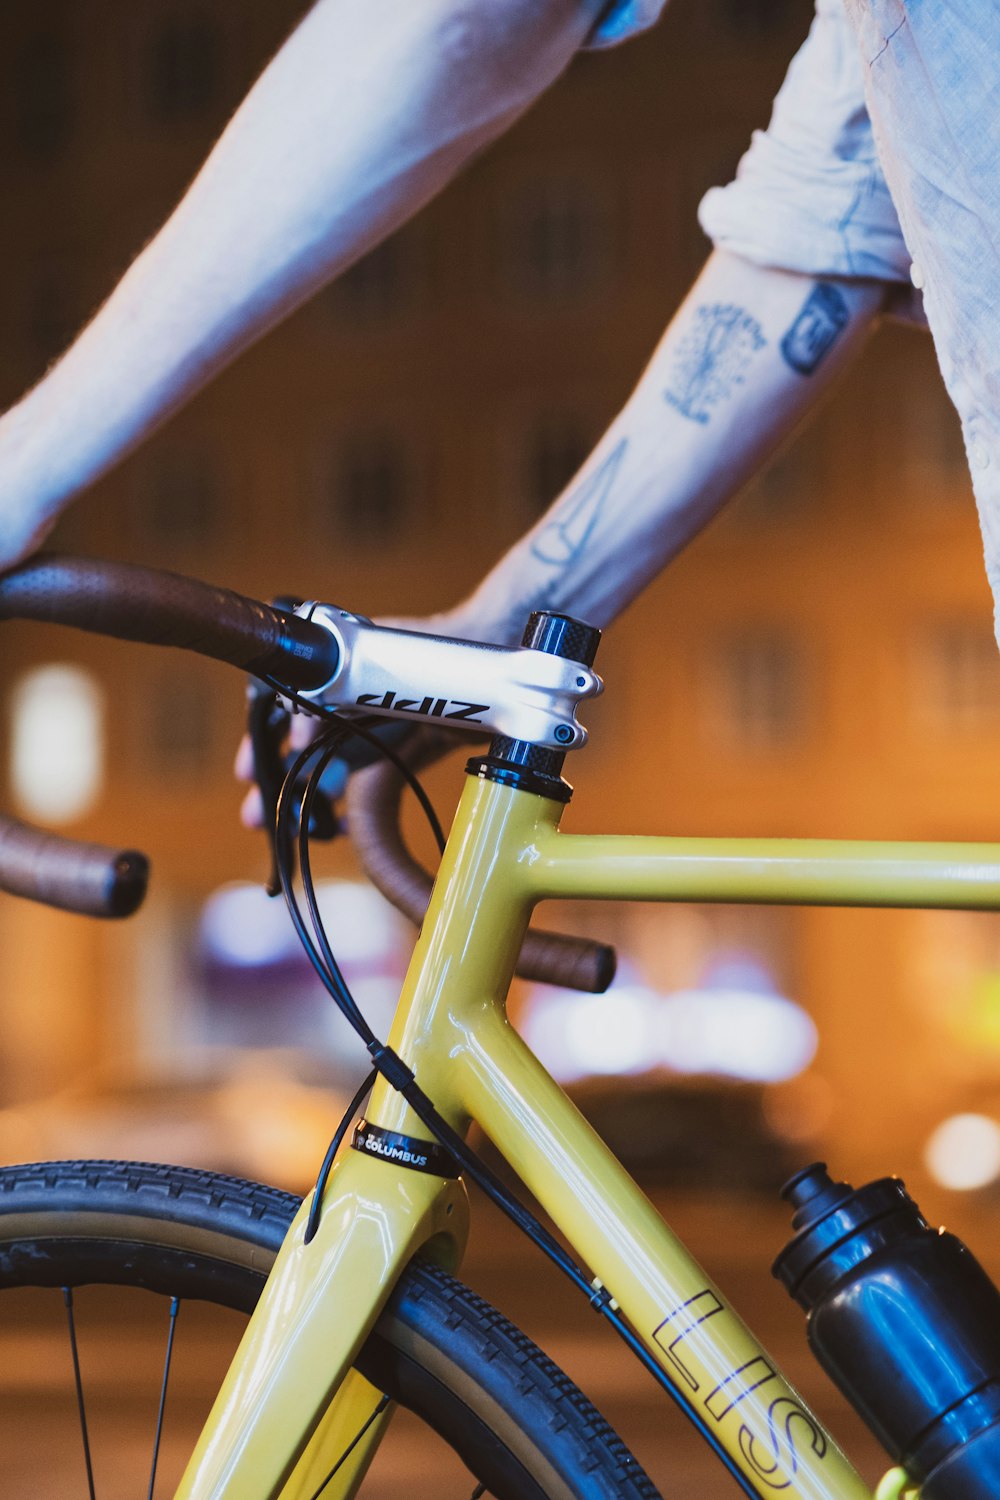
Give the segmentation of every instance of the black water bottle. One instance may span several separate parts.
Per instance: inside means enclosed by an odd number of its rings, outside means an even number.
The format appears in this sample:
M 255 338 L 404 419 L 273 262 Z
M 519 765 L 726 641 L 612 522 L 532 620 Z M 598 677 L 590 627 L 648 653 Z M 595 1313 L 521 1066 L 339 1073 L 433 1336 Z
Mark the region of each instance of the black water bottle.
M 792 1177 L 781 1193 L 797 1209 L 792 1224 L 797 1232 L 772 1269 L 807 1313 L 809 1341 L 824 1368 L 893 1457 L 921 1486 L 921 1500 L 997 1500 L 1000 1495 L 1000 1293 L 968 1249 L 952 1234 L 930 1228 L 898 1178 L 883 1178 L 858 1189 L 831 1180 L 821 1162 Z

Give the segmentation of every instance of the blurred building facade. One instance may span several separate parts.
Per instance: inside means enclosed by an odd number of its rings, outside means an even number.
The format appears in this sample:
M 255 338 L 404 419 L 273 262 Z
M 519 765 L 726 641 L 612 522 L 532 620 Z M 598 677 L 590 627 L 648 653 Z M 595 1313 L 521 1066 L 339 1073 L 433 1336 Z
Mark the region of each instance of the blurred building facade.
M 658 30 L 614 53 L 581 57 L 542 103 L 428 209 L 239 362 L 72 511 L 55 539 L 63 550 L 150 562 L 264 596 L 295 590 L 371 614 L 424 612 L 457 600 L 558 491 L 618 407 L 707 251 L 694 216 L 703 189 L 728 177 L 809 22 L 809 0 L 675 0 Z M 589 716 L 594 740 L 574 769 L 579 788 L 563 826 L 606 831 L 990 840 L 1000 836 L 992 773 L 1000 743 L 1000 670 L 961 440 L 925 335 L 885 328 L 826 409 L 608 635 L 599 660 L 609 691 Z M 303 7 L 297 0 L 235 7 L 218 0 L 55 0 L 41 12 L 17 5 L 0 12 L 3 192 L 0 396 L 7 405 L 55 358 L 177 199 L 233 107 Z M 102 796 L 68 831 L 150 850 L 157 892 L 130 928 L 103 927 L 6 901 L 0 911 L 0 1104 L 18 1106 L 109 1066 L 124 1073 L 177 1068 L 194 998 L 182 999 L 176 943 L 213 887 L 265 868 L 261 841 L 237 828 L 230 764 L 242 717 L 240 683 L 208 664 L 16 625 L 4 628 L 3 698 L 39 663 L 72 662 L 93 676 L 105 694 L 106 775 Z M 918 1142 L 949 1111 L 1000 1102 L 1000 926 L 994 917 L 818 911 L 692 912 L 631 909 L 559 916 L 609 932 L 654 984 L 681 986 L 716 945 L 754 949 L 817 1022 L 822 1042 L 811 1074 L 775 1097 L 776 1120 L 847 1174 L 903 1169 L 919 1177 Z M 460 772 L 437 778 L 445 796 Z

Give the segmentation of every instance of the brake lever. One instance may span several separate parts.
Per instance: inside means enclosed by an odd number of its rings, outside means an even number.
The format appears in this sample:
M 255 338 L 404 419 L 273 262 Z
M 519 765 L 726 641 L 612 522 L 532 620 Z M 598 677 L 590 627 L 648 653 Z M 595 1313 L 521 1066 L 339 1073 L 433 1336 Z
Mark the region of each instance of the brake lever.
M 281 890 L 278 868 L 276 821 L 278 800 L 284 779 L 281 746 L 287 733 L 290 716 L 274 691 L 256 679 L 249 677 L 247 690 L 248 706 L 247 720 L 252 753 L 253 775 L 261 796 L 263 824 L 268 840 L 270 855 L 270 871 L 265 887 L 268 895 L 274 898 Z
M 279 799 L 290 762 L 283 757 L 282 747 L 289 731 L 290 717 L 288 709 L 275 690 L 252 676 L 248 681 L 248 731 L 251 744 L 254 777 L 261 794 L 264 824 L 270 848 L 270 872 L 265 888 L 269 896 L 277 896 L 281 890 L 278 861 L 276 817 Z M 339 832 L 339 823 L 329 800 L 319 790 L 313 800 L 310 818 L 310 836 L 323 840 L 331 840 Z M 304 778 L 294 789 L 297 813 L 301 815 L 301 805 L 305 790 Z

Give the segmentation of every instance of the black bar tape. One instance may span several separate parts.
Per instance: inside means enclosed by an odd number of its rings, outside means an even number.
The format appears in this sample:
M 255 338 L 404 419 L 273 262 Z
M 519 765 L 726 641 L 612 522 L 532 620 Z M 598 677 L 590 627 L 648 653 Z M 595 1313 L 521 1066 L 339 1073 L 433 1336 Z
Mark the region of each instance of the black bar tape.
M 175 646 L 230 663 L 258 676 L 270 676 L 288 688 L 309 690 L 323 686 L 335 672 L 340 655 L 333 635 L 322 626 L 239 594 L 164 571 L 129 565 L 40 554 L 0 577 L 0 618 L 22 618 L 64 624 L 95 633 L 157 645 Z
M 145 896 L 149 867 L 146 857 L 138 851 L 113 849 L 94 844 L 86 844 L 27 826 L 16 820 L 0 816 L 0 891 L 85 915 L 107 918 L 122 918 L 135 912 Z
M 406 782 L 395 766 L 385 760 L 357 773 L 349 780 L 346 797 L 347 819 L 351 840 L 365 873 L 390 902 L 416 925 L 422 923 L 430 897 L 433 878 L 410 854 L 400 829 L 400 802 Z M 614 977 L 616 962 L 615 948 L 593 940 L 531 928 L 526 935 L 516 969 L 521 977 L 598 994 L 607 989 Z M 421 770 L 457 743 L 456 737 L 421 728 L 413 733 L 402 753 L 413 770 Z

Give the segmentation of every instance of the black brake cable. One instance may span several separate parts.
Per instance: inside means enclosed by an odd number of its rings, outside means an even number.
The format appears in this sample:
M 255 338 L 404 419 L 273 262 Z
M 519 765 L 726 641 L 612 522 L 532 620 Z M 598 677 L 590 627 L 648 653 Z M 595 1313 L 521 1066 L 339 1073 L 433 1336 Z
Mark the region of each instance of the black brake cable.
M 431 800 L 414 772 L 406 763 L 398 751 L 373 732 L 371 726 L 380 722 L 377 716 L 347 717 L 331 706 L 318 704 L 287 688 L 270 675 L 259 678 L 303 712 L 327 722 L 335 720 L 350 734 L 364 739 L 378 754 L 392 763 L 414 793 L 429 823 L 440 852 L 444 850 L 446 840 L 441 824 Z M 317 741 L 306 749 L 314 752 Z
M 330 761 L 336 755 L 344 734 L 329 731 L 316 742 L 317 759 L 307 781 L 301 804 L 298 838 L 298 857 L 301 880 L 309 911 L 314 935 L 320 953 L 330 972 L 336 976 L 339 984 L 348 989 L 328 939 L 319 909 L 312 873 L 309 832 L 312 809 L 323 773 Z
M 323 1194 L 334 1160 L 351 1123 L 377 1078 L 377 1069 L 373 1068 L 369 1073 L 349 1104 L 331 1141 L 318 1174 L 304 1236 L 304 1243 L 309 1244 L 316 1234 L 319 1224 Z
M 353 999 L 326 938 L 318 908 L 310 912 L 323 952 L 309 932 L 294 893 L 293 839 L 295 830 L 294 787 L 302 771 L 312 758 L 321 756 L 308 780 L 300 812 L 300 828 L 304 828 L 307 843 L 310 812 L 322 771 L 344 738 L 357 733 L 393 762 L 414 790 L 431 823 L 440 848 L 444 848 L 444 835 L 430 799 L 410 768 L 367 727 L 373 720 L 347 720 L 333 710 L 328 710 L 321 716 L 326 720 L 336 720 L 327 731 L 300 752 L 289 768 L 277 804 L 275 822 L 275 844 L 281 888 L 297 934 L 315 972 L 369 1050 L 380 1045 Z
M 304 750 L 290 769 L 276 811 L 276 845 L 283 893 L 294 925 L 312 965 L 331 997 L 366 1046 L 375 1068 L 404 1099 L 427 1128 L 485 1195 L 575 1284 L 687 1418 L 747 1496 L 762 1500 L 761 1492 L 752 1485 L 692 1403 L 675 1386 L 641 1340 L 620 1315 L 611 1293 L 596 1279 L 590 1280 L 549 1230 L 531 1213 L 437 1110 L 416 1081 L 414 1073 L 393 1050 L 378 1040 L 355 1002 L 335 960 L 320 916 L 308 855 L 301 875 L 316 939 L 309 933 L 294 890 L 294 798 L 286 793 L 312 756 L 320 756 L 320 762 L 310 773 L 301 807 L 300 848 L 308 845 L 308 800 L 315 796 L 320 774 L 344 736 L 362 727 L 328 709 L 322 717 L 339 719 L 335 732 L 328 731 Z M 389 747 L 364 727 L 361 735 L 396 764 L 426 810 L 431 804 L 416 776 Z M 352 1105 L 328 1150 L 329 1172 L 354 1110 Z M 310 1216 L 318 1226 L 321 1194 L 316 1194 Z M 443 837 L 435 816 L 436 833 L 443 848 Z M 362 1099 L 370 1084 L 368 1079 L 358 1097 Z M 308 709 L 315 713 L 315 705 L 299 700 Z M 297 695 L 284 693 L 294 702 Z

